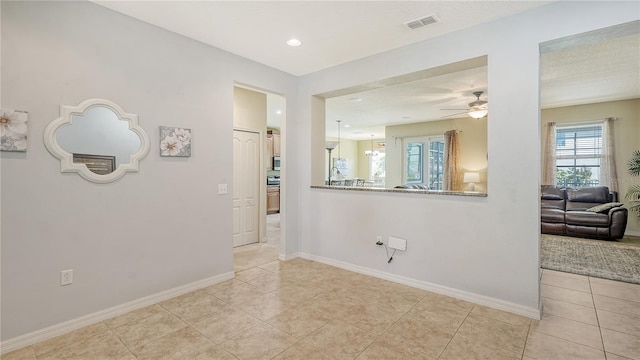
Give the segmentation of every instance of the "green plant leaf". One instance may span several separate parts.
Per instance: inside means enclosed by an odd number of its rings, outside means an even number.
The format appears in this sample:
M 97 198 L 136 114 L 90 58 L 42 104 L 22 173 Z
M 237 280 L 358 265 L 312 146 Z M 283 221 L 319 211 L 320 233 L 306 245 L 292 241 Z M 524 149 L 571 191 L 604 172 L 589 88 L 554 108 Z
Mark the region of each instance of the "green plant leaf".
M 635 150 L 633 153 L 632 157 L 628 160 L 628 169 L 629 173 L 633 176 L 639 176 L 640 174 L 640 150 Z

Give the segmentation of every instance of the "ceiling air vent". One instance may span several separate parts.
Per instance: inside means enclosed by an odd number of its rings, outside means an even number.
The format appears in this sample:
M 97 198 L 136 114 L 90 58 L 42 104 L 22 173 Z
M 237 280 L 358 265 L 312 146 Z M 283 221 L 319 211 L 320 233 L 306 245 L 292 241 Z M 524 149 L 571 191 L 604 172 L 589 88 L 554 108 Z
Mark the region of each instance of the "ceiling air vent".
M 409 29 L 413 30 L 432 24 L 439 22 L 439 20 L 435 14 L 433 14 L 413 20 L 404 23 Z

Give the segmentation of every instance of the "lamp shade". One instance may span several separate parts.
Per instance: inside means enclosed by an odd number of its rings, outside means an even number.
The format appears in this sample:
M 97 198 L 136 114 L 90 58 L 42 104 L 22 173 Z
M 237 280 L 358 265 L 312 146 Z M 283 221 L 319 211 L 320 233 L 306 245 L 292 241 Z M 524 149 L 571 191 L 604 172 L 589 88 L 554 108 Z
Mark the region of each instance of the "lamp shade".
M 463 178 L 463 182 L 466 183 L 476 183 L 480 182 L 480 177 L 478 172 L 465 172 Z
M 332 141 L 327 141 L 325 145 L 325 149 L 328 150 L 332 150 L 336 148 L 339 143 L 340 142 Z

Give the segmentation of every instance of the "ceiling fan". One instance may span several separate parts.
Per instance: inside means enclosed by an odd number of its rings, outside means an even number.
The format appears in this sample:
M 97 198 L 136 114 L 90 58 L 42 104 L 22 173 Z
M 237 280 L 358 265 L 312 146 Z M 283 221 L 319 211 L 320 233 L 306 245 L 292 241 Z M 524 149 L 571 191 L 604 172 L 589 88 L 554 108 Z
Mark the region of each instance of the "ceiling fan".
M 472 93 L 478 98 L 476 100 L 469 103 L 469 109 L 440 109 L 443 110 L 465 110 L 464 112 L 460 113 L 453 114 L 442 117 L 444 118 L 454 116 L 462 114 L 466 114 L 471 117 L 476 119 L 480 119 L 488 114 L 488 102 L 483 100 L 479 99 L 483 92 L 484 91 L 477 91 Z

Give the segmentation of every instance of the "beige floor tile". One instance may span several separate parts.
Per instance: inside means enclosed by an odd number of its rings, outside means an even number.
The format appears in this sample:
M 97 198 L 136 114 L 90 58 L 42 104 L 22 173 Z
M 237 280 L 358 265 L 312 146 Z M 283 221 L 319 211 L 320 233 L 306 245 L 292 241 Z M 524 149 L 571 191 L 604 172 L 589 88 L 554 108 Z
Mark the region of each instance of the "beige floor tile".
M 2 355 L 0 357 L 3 360 L 36 360 L 36 356 L 35 351 L 32 346 L 28 346 Z
M 555 276 L 561 276 L 576 279 L 584 279 L 588 280 L 589 278 L 588 276 L 570 273 L 557 271 L 547 269 L 543 269 L 542 275 L 547 274 Z
M 612 280 L 593 277 L 589 277 L 590 282 L 602 283 L 603 284 L 621 287 L 631 288 L 635 288 L 637 289 L 640 285 L 638 284 Z
M 635 336 L 640 338 L 640 316 L 628 314 L 620 314 L 603 310 L 597 310 L 600 327 L 603 328 L 616 331 Z
M 279 272 L 283 267 L 283 262 L 279 261 L 280 260 L 276 260 L 271 262 L 263 264 L 259 266 L 262 269 L 272 272 Z
M 272 274 L 272 272 L 263 269 L 258 267 L 254 267 L 256 268 L 253 268 L 238 272 L 235 274 L 235 278 L 238 280 L 247 282 L 254 279 L 270 274 Z
M 360 329 L 346 323 L 337 320 L 333 320 L 307 337 L 304 341 L 320 349 L 325 353 L 337 359 L 353 360 L 370 344 L 376 339 L 376 335 Z
M 591 294 L 583 292 L 549 285 L 541 284 L 540 286 L 541 292 L 541 296 L 552 299 L 571 303 L 584 306 L 588 306 L 593 307 L 593 302 Z
M 582 279 L 575 278 L 562 276 L 553 275 L 548 273 L 543 273 L 541 284 L 549 285 L 563 288 L 568 289 L 590 293 L 591 291 L 589 279 L 586 277 Z
M 298 306 L 299 309 L 309 311 L 316 311 L 333 318 L 338 318 L 345 312 L 348 307 L 357 304 L 353 300 L 343 297 L 338 297 L 327 294 L 321 294 L 311 299 L 306 301 Z
M 640 337 L 622 333 L 606 329 L 601 329 L 604 345 L 606 352 L 630 358 L 636 360 L 640 360 Z
M 488 344 L 482 341 L 477 341 L 457 334 L 448 345 L 439 360 L 477 359 L 475 360 L 521 360 L 521 353 L 512 352 Z
M 207 352 L 211 348 L 216 346 L 213 343 L 197 331 L 191 327 L 187 327 L 171 333 L 132 349 L 138 360 L 175 360 L 190 359 L 196 356 Z
M 595 309 L 593 307 L 589 307 L 552 299 L 548 298 L 542 298 L 543 304 L 543 313 L 561 317 L 597 326 L 598 322 Z
M 386 340 L 400 345 L 415 353 L 421 353 L 433 358 L 438 358 L 444 350 L 453 337 L 456 330 L 445 327 L 439 327 L 431 322 L 416 319 L 407 314 L 393 325 L 380 337 Z
M 603 348 L 599 328 L 595 326 L 572 320 L 548 314 L 543 314 L 542 320 L 538 321 L 533 321 L 530 331 L 532 333 L 540 333 L 552 336 L 596 349 L 602 350 Z
M 240 309 L 261 320 L 266 320 L 281 313 L 299 304 L 287 298 L 281 298 L 280 296 L 270 293 L 249 301 L 237 306 Z
M 163 307 L 186 322 L 191 323 L 219 312 L 228 311 L 233 307 L 211 294 L 201 291 L 195 293 L 191 293 L 160 303 Z
M 389 304 L 378 302 L 368 302 L 347 307 L 346 311 L 341 315 L 340 320 L 375 334 L 381 334 L 398 320 L 403 314 L 403 312 L 391 310 Z
M 529 325 L 514 325 L 494 319 L 477 315 L 472 313 L 466 318 L 458 331 L 459 335 L 476 340 L 501 349 L 517 353 L 522 353 L 525 345 L 526 339 L 529 329 Z
M 121 315 L 104 321 L 110 328 L 115 328 L 127 324 L 140 321 L 145 318 L 162 312 L 167 312 L 164 308 L 158 304 L 153 305 L 149 306 L 136 310 Z
M 607 360 L 634 360 L 627 357 L 620 356 L 612 353 L 606 352 L 606 356 Z
M 181 320 L 168 312 L 163 312 L 145 318 L 138 322 L 126 324 L 122 326 L 113 329 L 114 333 L 130 348 L 134 348 L 173 332 L 188 326 Z
M 296 307 L 285 311 L 278 315 L 266 321 L 276 328 L 299 339 L 303 338 L 320 328 L 329 322 L 332 318 L 319 311 L 308 310 L 303 308 Z
M 240 310 L 234 308 L 228 311 L 218 313 L 210 317 L 206 318 L 194 323 L 195 324 L 191 325 L 212 341 L 217 344 L 221 343 L 236 336 L 241 333 L 261 323 L 259 320 L 251 316 Z
M 591 282 L 592 291 L 594 295 L 602 295 L 610 297 L 615 298 L 632 301 L 640 303 L 640 286 L 630 287 L 619 286 L 601 282 Z
M 406 348 L 400 344 L 388 341 L 384 339 L 378 339 L 366 348 L 357 358 L 359 360 L 418 360 L 422 359 L 427 360 L 434 359 L 436 358 L 429 357 L 422 353 L 417 353 Z
M 198 355 L 190 360 L 238 360 L 237 358 L 219 346 L 214 347 L 210 348 L 205 352 Z
M 529 335 L 525 349 L 524 356 L 530 358 L 538 360 L 605 360 L 605 356 L 603 350 L 598 350 L 582 345 L 540 333 L 533 333 Z
M 133 360 L 135 358 L 127 348 L 113 333 L 109 331 L 96 336 L 79 341 L 64 347 L 53 350 L 42 355 L 37 356 L 37 360 L 58 360 L 63 359 L 67 360 L 76 359 L 99 359 L 122 360 Z
M 229 287 L 218 292 L 215 292 L 214 295 L 220 299 L 232 305 L 239 305 L 246 302 L 254 299 L 264 295 L 265 292 L 251 285 L 247 284 L 240 284 L 235 286 Z
M 222 343 L 221 347 L 242 360 L 249 359 L 271 359 L 294 344 L 297 340 L 291 336 L 284 333 L 266 324 L 262 323 Z
M 275 360 L 335 360 L 328 355 L 321 352 L 321 350 L 309 344 L 302 342 L 296 343 L 285 351 L 272 359 Z
M 613 298 L 607 296 L 599 295 L 593 295 L 594 300 L 596 309 L 609 311 L 621 314 L 628 314 L 633 315 L 640 316 L 640 305 L 636 302 L 632 301 Z
M 204 290 L 209 293 L 212 294 L 236 285 L 242 284 L 246 283 L 244 282 L 234 278 L 214 285 L 212 285 L 203 289 Z
M 511 313 L 504 311 L 480 305 L 475 305 L 471 312 L 473 314 L 487 317 L 507 323 L 513 325 L 524 325 L 529 326 L 532 320 L 529 318 Z
M 271 293 L 298 303 L 301 303 L 314 297 L 322 293 L 322 290 L 312 286 L 303 284 L 294 283 L 294 284 L 284 286 L 275 290 L 271 291 Z
M 278 273 L 269 273 L 269 274 L 247 281 L 247 283 L 256 287 L 266 292 L 270 292 L 286 285 L 294 283 L 294 281 L 286 279 L 282 274 Z
M 473 304 L 463 301 L 436 294 L 429 294 L 413 307 L 405 316 L 429 322 L 435 327 L 439 328 L 443 328 L 449 331 L 454 331 L 458 329 L 473 307 Z
M 99 336 L 109 332 L 109 328 L 104 323 L 100 322 L 71 332 L 33 345 L 33 349 L 35 350 L 37 356 L 72 345 L 86 341 L 91 338 Z

